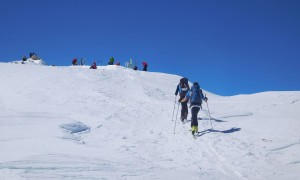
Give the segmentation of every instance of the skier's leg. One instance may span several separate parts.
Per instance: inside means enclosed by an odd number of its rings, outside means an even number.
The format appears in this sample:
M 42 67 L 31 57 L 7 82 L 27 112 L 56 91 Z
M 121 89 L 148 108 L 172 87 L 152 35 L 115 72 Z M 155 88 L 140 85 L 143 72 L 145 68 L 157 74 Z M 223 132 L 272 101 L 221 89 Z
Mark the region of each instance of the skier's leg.
M 192 134 L 194 135 L 195 132 L 198 132 L 198 124 L 197 115 L 200 109 L 199 107 L 192 107 L 191 111 L 192 115 L 191 120 Z
M 186 101 L 182 104 L 183 112 L 183 119 L 187 119 L 188 111 L 187 101 Z

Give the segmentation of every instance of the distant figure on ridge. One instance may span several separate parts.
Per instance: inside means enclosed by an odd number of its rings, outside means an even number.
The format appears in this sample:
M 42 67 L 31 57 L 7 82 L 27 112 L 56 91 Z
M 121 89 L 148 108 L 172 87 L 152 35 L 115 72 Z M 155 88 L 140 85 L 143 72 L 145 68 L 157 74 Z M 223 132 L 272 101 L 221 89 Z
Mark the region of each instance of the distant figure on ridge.
M 204 97 L 202 90 L 199 85 L 198 82 L 194 82 L 193 85 L 186 95 L 186 97 L 180 102 L 188 102 L 186 101 L 190 100 L 190 105 L 192 117 L 191 116 L 191 121 L 192 135 L 193 135 L 198 132 L 198 120 L 197 116 L 199 111 L 202 107 L 202 101 L 203 99 L 206 103 L 208 101 L 208 97 Z
M 78 65 L 78 61 L 77 58 L 74 58 L 72 62 L 72 65 Z
M 114 63 L 114 59 L 115 58 L 111 57 L 108 63 L 108 65 L 113 65 Z
M 27 61 L 27 57 L 24 55 L 22 59 L 23 63 L 25 61 Z
M 86 59 L 82 58 L 80 60 L 80 65 L 83 66 L 85 62 L 85 60 Z
M 95 61 L 89 69 L 97 69 L 97 66 Z
M 143 67 L 143 71 L 147 71 L 148 64 L 146 63 L 148 62 L 142 62 Z

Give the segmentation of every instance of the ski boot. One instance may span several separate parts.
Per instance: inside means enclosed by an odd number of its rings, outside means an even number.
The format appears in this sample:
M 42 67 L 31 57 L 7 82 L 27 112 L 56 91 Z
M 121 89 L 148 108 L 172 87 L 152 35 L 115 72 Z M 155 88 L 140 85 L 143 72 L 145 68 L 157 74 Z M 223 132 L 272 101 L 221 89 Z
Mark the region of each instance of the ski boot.
M 194 137 L 195 133 L 198 133 L 198 126 L 192 126 L 192 134 Z
M 184 117 L 180 117 L 181 121 L 184 122 Z
M 184 117 L 185 120 L 187 120 L 187 115 L 188 117 L 187 113 Z

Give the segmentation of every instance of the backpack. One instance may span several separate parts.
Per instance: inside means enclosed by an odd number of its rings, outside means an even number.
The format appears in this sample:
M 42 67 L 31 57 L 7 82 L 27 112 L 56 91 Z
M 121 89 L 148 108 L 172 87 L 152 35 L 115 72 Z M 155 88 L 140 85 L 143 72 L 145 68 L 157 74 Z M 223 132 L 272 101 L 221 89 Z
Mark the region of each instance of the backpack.
M 193 104 L 197 104 L 201 105 L 202 103 L 202 99 L 201 95 L 202 91 L 199 86 L 193 86 L 191 90 L 190 103 Z
M 190 88 L 189 89 L 188 79 L 186 78 L 181 78 L 179 84 L 179 90 L 180 96 L 185 96 L 185 95 L 188 91 Z

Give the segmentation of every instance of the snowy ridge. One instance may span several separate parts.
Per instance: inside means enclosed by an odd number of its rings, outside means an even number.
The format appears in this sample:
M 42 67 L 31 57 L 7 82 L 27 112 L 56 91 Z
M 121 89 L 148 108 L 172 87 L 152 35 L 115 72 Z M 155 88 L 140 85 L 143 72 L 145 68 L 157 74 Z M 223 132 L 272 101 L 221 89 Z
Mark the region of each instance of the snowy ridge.
M 13 61 L 10 63 L 19 64 L 34 65 L 46 65 L 46 63 L 41 59 L 35 59 L 29 58 L 25 61 L 19 60 Z
M 90 70 L 88 66 L 79 67 L 73 66 L 67 67 L 33 66 L 21 64 L 0 63 L 0 179 L 22 180 L 27 179 L 147 179 L 279 179 L 298 179 L 300 167 L 300 120 L 300 91 L 280 92 L 266 92 L 249 95 L 241 95 L 229 97 L 224 97 L 213 94 L 204 90 L 209 99 L 208 103 L 212 119 L 213 130 L 211 126 L 206 103 L 200 112 L 199 129 L 200 133 L 196 139 L 192 138 L 189 123 L 182 124 L 179 120 L 171 121 L 174 108 L 174 92 L 180 76 L 161 73 L 135 71 L 119 66 L 98 66 L 98 70 Z M 176 116 L 178 104 L 175 104 L 174 118 Z

